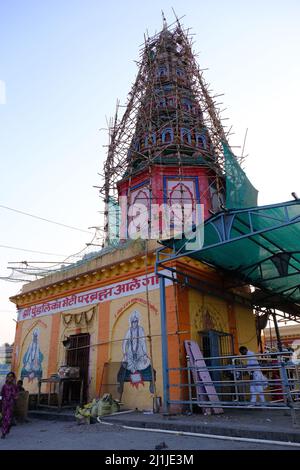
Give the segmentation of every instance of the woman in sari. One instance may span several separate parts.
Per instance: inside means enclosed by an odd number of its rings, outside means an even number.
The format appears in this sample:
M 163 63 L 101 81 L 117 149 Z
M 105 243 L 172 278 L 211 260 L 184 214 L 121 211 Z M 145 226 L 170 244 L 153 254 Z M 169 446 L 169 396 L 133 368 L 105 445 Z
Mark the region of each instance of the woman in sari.
M 2 401 L 2 434 L 1 438 L 4 439 L 9 432 L 13 415 L 15 401 L 17 397 L 17 393 L 16 378 L 14 372 L 9 372 L 6 377 L 6 383 L 3 385 L 1 393 Z

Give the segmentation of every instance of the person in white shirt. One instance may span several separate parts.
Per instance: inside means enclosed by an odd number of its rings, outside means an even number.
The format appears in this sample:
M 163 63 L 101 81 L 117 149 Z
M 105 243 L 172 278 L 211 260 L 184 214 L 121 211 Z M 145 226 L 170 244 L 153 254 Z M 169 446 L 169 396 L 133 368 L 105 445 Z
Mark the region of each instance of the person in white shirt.
M 265 397 L 263 391 L 267 385 L 267 381 L 266 377 L 262 373 L 257 358 L 255 357 L 255 353 L 249 350 L 244 346 L 239 347 L 239 352 L 243 355 L 247 356 L 247 366 L 252 369 L 249 371 L 251 383 L 250 386 L 251 404 L 256 403 L 257 395 L 259 396 L 261 402 L 265 402 Z

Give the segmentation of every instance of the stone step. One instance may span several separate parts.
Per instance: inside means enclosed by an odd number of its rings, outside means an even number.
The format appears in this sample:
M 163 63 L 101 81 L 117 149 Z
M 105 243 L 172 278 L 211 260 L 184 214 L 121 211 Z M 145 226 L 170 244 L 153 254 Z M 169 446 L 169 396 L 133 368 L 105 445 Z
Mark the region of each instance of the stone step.
M 43 410 L 37 409 L 39 410 L 30 410 L 28 413 L 28 418 L 31 418 L 45 420 L 66 421 L 76 421 L 75 414 L 75 409 L 70 409 L 66 410 L 66 409 L 59 410 L 57 409 L 53 410 L 47 409 L 48 410 Z

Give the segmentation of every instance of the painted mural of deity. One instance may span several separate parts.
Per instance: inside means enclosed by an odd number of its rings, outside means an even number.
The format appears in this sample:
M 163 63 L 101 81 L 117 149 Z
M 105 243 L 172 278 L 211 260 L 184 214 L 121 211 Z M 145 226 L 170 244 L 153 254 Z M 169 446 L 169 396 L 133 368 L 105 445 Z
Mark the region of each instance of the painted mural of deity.
M 44 356 L 40 350 L 39 341 L 39 335 L 40 331 L 39 328 L 34 328 L 32 335 L 32 339 L 30 344 L 28 348 L 23 357 L 23 367 L 21 373 L 21 379 L 28 378 L 29 382 L 32 382 L 34 378 L 38 378 L 38 379 L 42 377 L 42 363 Z
M 120 385 L 120 391 L 123 391 L 123 382 L 130 382 L 132 386 L 138 388 L 139 384 L 144 385 L 145 380 L 146 381 L 150 382 L 150 391 L 152 394 L 154 390 L 153 381 L 153 376 L 155 380 L 155 371 L 152 372 L 152 368 L 150 359 L 147 353 L 146 337 L 144 329 L 140 324 L 140 315 L 139 311 L 135 310 L 129 315 L 129 327 L 123 340 L 122 347 L 123 358 L 121 367 L 118 374 L 118 381 Z

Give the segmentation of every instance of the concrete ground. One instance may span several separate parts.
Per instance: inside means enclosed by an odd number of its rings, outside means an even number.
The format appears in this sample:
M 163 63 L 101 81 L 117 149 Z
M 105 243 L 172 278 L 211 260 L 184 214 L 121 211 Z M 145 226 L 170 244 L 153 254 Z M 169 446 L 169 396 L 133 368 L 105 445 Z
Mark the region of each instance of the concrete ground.
M 76 422 L 54 421 L 35 419 L 31 419 L 28 423 L 21 424 L 12 427 L 10 433 L 4 440 L 0 440 L 0 451 L 5 450 L 118 450 L 159 450 L 163 449 L 168 451 L 193 450 L 300 450 L 300 447 L 289 447 L 284 443 L 277 445 L 265 443 L 241 442 L 237 441 L 198 437 L 184 436 L 179 433 L 173 435 L 155 432 L 130 430 L 124 428 L 118 424 L 111 425 L 105 424 L 77 425 Z

